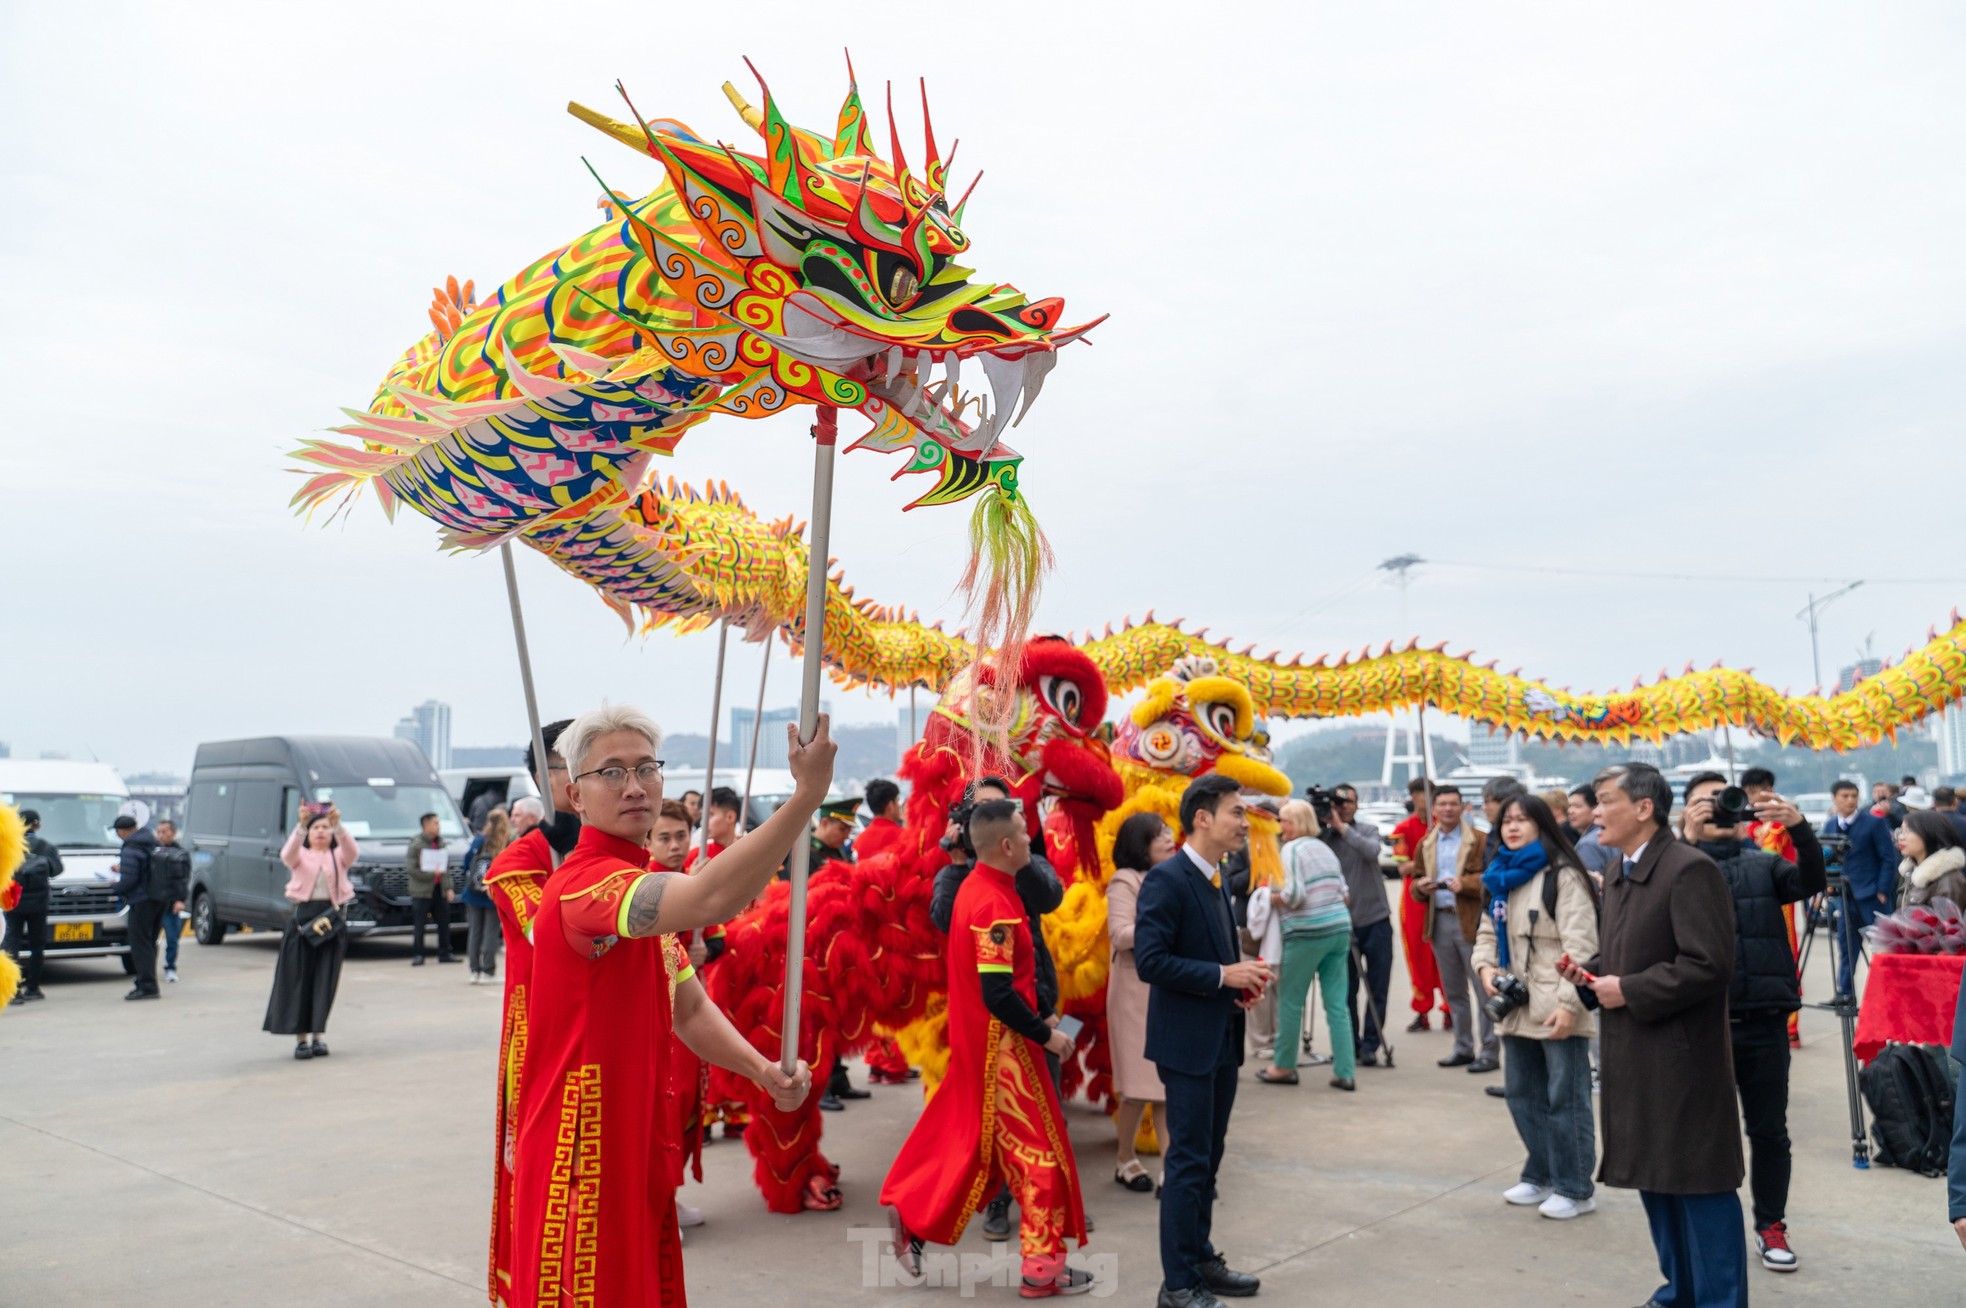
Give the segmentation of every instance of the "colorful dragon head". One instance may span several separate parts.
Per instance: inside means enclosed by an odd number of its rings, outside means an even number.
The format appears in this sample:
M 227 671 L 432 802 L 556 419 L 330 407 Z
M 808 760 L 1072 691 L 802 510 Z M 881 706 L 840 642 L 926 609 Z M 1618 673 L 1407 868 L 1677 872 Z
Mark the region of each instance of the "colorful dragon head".
M 1064 640 L 1048 636 L 1030 641 L 1023 649 L 1018 680 L 1005 697 L 994 662 L 964 668 L 952 680 L 931 713 L 919 748 L 925 756 L 941 756 L 949 768 L 966 776 L 997 774 L 1006 777 L 1035 825 L 1041 800 L 1056 799 L 1060 807 L 1093 817 L 1120 804 L 1124 791 L 1105 745 L 1097 733 L 1108 701 L 1105 683 L 1090 660 Z M 992 726 L 1007 720 L 1007 737 L 997 738 Z M 975 756 L 980 745 L 980 772 Z
M 892 162 L 877 157 L 857 88 L 852 81 L 830 136 L 789 125 L 760 76 L 763 109 L 753 109 L 726 83 L 725 92 L 765 142 L 762 156 L 714 143 L 673 119 L 622 123 L 576 103 L 572 114 L 662 163 L 695 228 L 693 241 L 642 217 L 650 201 L 622 206 L 641 251 L 695 313 L 687 325 L 654 315 L 639 321 L 660 351 L 687 373 L 714 379 L 725 388 L 702 407 L 755 418 L 799 402 L 858 410 L 875 425 L 853 448 L 915 452 L 904 472 L 939 471 L 938 483 L 914 503 L 951 503 L 990 485 L 1015 500 L 1017 455 L 997 440 L 1002 430 L 1022 419 L 1064 346 L 1097 324 L 1062 327 L 1063 301 L 1030 299 L 1010 285 L 971 281 L 972 271 L 955 262 L 970 245 L 960 226 L 968 191 L 951 207 L 945 194 L 949 163 L 939 152 L 924 93 L 925 160 L 918 172 L 905 159 L 888 94 Z M 963 384 L 965 363 L 980 372 L 988 387 Z
M 1222 674 L 1215 660 L 1200 655 L 1179 658 L 1168 672 L 1148 684 L 1146 697 L 1132 709 L 1117 731 L 1113 751 L 1120 760 L 1145 769 L 1192 778 L 1214 771 L 1239 782 L 1248 791 L 1280 797 L 1292 793 L 1291 780 L 1272 765 L 1266 738 L 1257 731 L 1252 695 L 1244 683 Z

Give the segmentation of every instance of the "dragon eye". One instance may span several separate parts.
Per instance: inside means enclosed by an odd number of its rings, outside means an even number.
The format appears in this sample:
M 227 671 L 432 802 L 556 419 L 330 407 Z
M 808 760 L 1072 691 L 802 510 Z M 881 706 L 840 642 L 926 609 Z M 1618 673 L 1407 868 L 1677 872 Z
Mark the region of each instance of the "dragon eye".
M 912 268 L 903 265 L 894 267 L 889 275 L 885 292 L 890 303 L 897 306 L 904 305 L 913 299 L 919 288 L 919 280 Z
M 1224 739 L 1233 739 L 1236 734 L 1237 713 L 1234 705 L 1227 703 L 1216 703 L 1208 706 L 1204 713 L 1204 719 L 1211 730 Z
M 1047 704 L 1067 722 L 1075 726 L 1079 725 L 1079 718 L 1083 708 L 1083 695 L 1077 684 L 1067 678 L 1056 676 L 1046 676 L 1040 680 L 1040 690 Z

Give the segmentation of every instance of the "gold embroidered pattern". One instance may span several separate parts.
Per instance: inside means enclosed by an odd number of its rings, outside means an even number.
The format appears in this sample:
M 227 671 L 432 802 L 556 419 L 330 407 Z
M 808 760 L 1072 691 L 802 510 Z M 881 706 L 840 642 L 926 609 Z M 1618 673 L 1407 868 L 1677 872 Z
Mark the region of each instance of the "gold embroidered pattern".
M 993 1090 L 983 1096 L 982 1113 L 979 1137 L 979 1151 L 973 1178 L 954 1226 L 954 1240 L 960 1240 L 968 1222 L 983 1201 L 983 1192 L 990 1175 L 995 1149 L 996 1121 L 996 1096 Z M 1000 1020 L 990 1017 L 985 1034 L 985 1064 L 983 1074 L 985 1087 L 994 1087 L 998 1061 L 1002 1052 L 1004 1029 Z
M 533 921 L 543 900 L 543 880 L 530 873 L 514 873 L 500 879 L 494 883 L 506 896 L 521 934 L 529 936 L 532 930 Z
M 601 1161 L 601 1089 L 599 1064 L 586 1064 L 567 1074 L 563 1090 L 542 1237 L 537 1301 L 544 1304 L 570 1303 L 593 1308 L 598 1256 L 598 1220 Z
M 983 926 L 971 926 L 976 948 L 976 964 L 979 971 L 1007 971 L 1013 968 L 1016 922 L 1000 921 Z

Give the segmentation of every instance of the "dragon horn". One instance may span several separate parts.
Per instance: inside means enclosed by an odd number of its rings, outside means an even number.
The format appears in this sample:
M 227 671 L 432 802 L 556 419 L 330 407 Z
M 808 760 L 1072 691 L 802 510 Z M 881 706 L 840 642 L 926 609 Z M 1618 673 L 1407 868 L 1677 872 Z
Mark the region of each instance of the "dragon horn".
M 798 174 L 803 171 L 803 152 L 790 126 L 780 113 L 763 77 L 747 58 L 745 62 L 757 79 L 764 99 L 762 131 L 766 142 L 767 184 L 774 193 L 796 203 L 802 198 Z
M 890 81 L 886 88 L 886 94 L 892 152 L 893 156 L 892 163 L 898 189 L 905 193 L 905 180 L 909 172 L 903 149 L 898 134 L 898 127 L 892 100 L 892 85 Z
M 722 91 L 745 123 L 762 136 L 765 132 L 763 116 L 758 110 L 749 104 L 731 82 L 725 81 L 722 85 Z
M 943 189 L 943 182 L 946 171 L 941 162 L 933 131 L 925 78 L 919 79 L 924 125 L 926 159 L 925 164 L 925 176 L 931 190 L 938 191 Z
M 641 154 L 646 155 L 653 153 L 650 141 L 651 134 L 645 127 L 623 123 L 571 100 L 567 106 L 568 113 Z
M 865 110 L 857 90 L 857 79 L 851 61 L 850 51 L 845 51 L 849 79 L 849 89 L 838 113 L 833 153 L 835 157 L 851 155 L 871 156 L 874 152 L 867 136 L 867 124 Z

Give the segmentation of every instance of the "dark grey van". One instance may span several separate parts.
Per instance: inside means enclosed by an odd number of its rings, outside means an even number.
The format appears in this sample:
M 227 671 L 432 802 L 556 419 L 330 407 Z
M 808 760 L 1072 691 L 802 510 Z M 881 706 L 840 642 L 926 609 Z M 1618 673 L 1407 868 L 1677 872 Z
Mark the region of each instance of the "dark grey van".
M 283 895 L 290 874 L 279 857 L 284 841 L 298 819 L 301 800 L 335 803 L 361 854 L 350 875 L 356 897 L 347 907 L 351 933 L 408 931 L 410 916 L 404 860 L 421 813 L 436 812 L 451 855 L 451 884 L 461 890 L 467 838 L 460 811 L 418 744 L 398 738 L 294 736 L 205 743 L 197 748 L 186 804 L 185 832 L 193 853 L 189 913 L 200 944 L 219 945 L 228 930 L 241 925 L 282 930 L 294 907 Z

